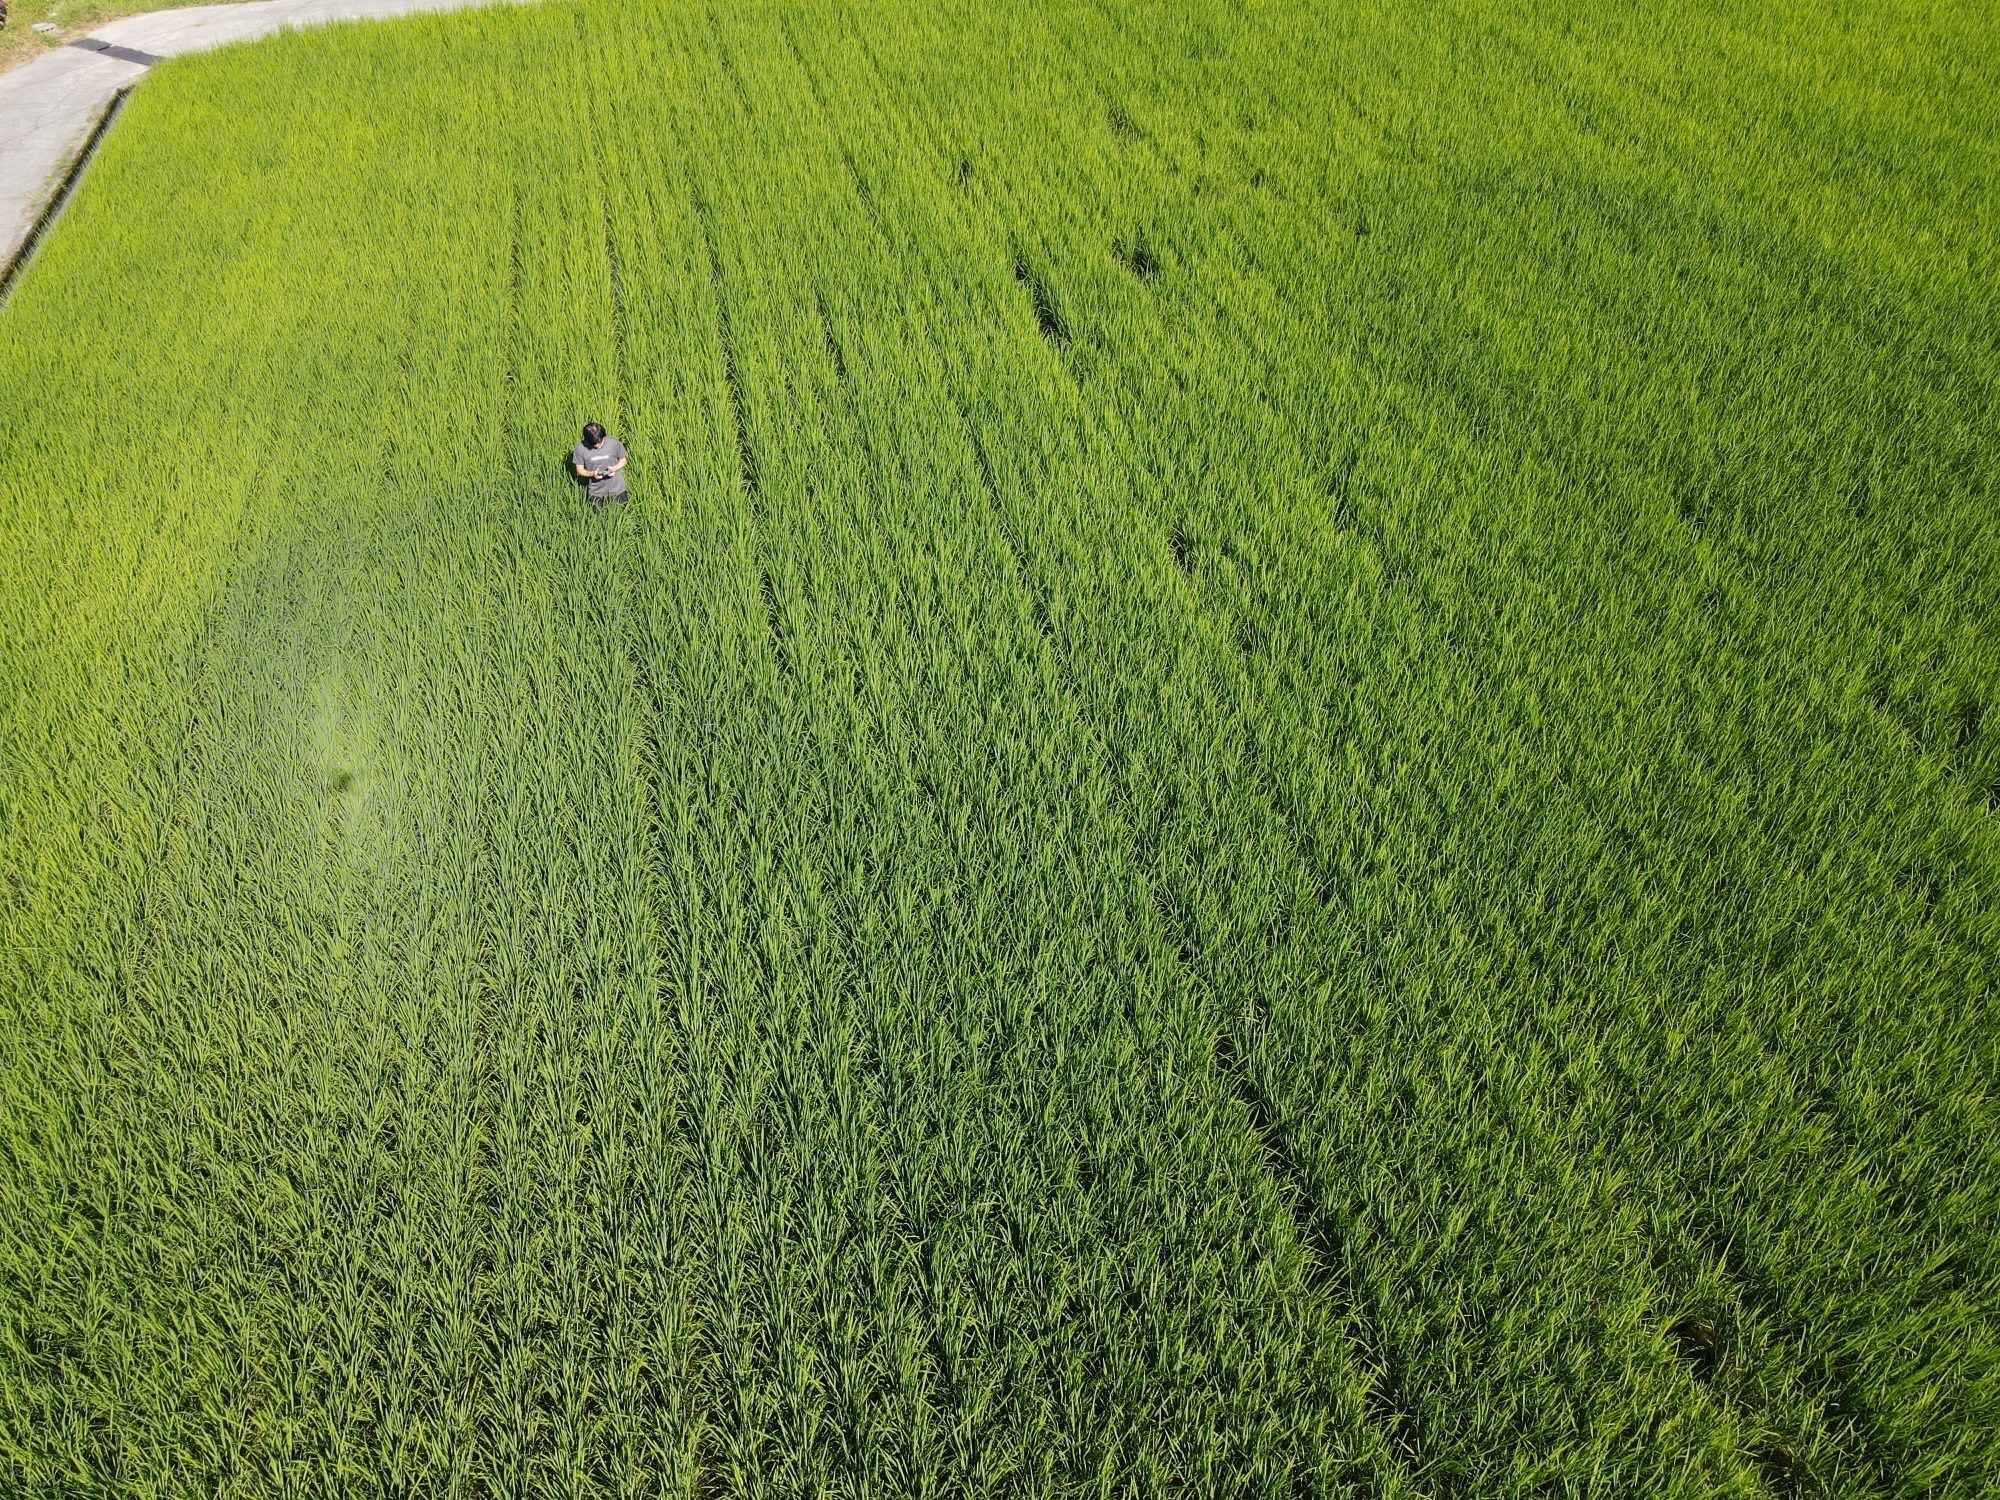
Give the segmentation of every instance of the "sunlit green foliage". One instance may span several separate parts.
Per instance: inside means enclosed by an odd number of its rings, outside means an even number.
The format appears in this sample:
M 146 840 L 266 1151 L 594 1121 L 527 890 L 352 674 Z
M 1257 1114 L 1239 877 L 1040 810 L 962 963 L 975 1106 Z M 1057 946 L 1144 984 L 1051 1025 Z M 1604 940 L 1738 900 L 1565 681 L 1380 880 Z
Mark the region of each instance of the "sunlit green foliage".
M 2000 1016 L 2000 552 L 1993 35 L 1972 7 L 1195 4 L 642 6 L 605 0 L 314 32 L 165 66 L 138 91 L 0 319 L 0 1481 L 6 1493 L 1988 1495 L 2000 1487 Z M 634 502 L 595 513 L 565 480 L 564 455 L 591 416 L 631 446 Z

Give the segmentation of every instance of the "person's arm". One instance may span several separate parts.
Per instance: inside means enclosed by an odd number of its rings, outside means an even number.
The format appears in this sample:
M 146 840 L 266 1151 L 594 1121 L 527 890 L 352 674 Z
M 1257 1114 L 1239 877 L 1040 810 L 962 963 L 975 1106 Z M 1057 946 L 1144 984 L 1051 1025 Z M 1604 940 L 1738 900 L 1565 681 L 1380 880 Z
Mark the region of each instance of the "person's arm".
M 607 477 L 616 474 L 625 467 L 629 459 L 629 453 L 621 452 L 619 458 L 606 473 Z

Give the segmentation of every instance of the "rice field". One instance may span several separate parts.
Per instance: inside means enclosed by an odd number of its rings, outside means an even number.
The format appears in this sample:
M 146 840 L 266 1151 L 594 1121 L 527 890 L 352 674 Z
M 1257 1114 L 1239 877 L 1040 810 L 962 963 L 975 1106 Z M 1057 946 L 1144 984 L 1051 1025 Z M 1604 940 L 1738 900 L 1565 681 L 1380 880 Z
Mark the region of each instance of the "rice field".
M 1937 2 L 1624 4 L 803 0 L 720 8 L 591 0 L 312 31 L 164 65 L 138 89 L 0 316 L 0 1482 L 14 1495 L 1988 1496 L 2000 1489 L 2000 236 L 2000 52 L 1978 8 Z M 629 446 L 630 503 L 591 508 L 567 468 L 588 419 Z

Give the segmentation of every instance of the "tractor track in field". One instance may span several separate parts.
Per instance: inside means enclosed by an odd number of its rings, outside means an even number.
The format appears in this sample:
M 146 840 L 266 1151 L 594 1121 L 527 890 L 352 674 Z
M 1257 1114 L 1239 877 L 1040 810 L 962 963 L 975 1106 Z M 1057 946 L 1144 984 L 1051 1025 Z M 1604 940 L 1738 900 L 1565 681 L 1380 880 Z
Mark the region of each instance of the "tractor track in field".
M 976 468 L 998 531 L 1008 552 L 1017 584 L 1028 597 L 1033 624 L 1052 654 L 1066 688 L 1072 696 L 1076 696 L 1074 677 L 1050 614 L 1044 592 L 1036 586 L 1027 556 L 1014 531 L 1005 518 L 997 481 L 988 450 L 967 412 L 961 407 L 958 413 L 965 425 Z
M 1744 1311 L 1761 1320 L 1781 1345 L 1803 1350 L 1798 1327 L 1784 1311 L 1779 1295 L 1735 1235 L 1718 1218 L 1699 1212 L 1683 1217 L 1688 1242 L 1704 1260 L 1725 1292 L 1718 1319 L 1683 1313 L 1666 1331 L 1676 1355 L 1709 1400 L 1758 1428 L 1758 1438 L 1747 1455 L 1773 1495 L 1783 1497 L 1821 1493 L 1819 1477 L 1807 1471 L 1789 1443 L 1773 1435 L 1772 1405 L 1719 1378 L 1721 1364 L 1732 1352 L 1729 1335 Z M 1887 1463 L 1883 1456 L 1891 1451 L 1872 1412 L 1855 1399 L 1845 1362 L 1836 1361 L 1815 1379 L 1808 1361 L 1800 1360 L 1796 1390 L 1809 1404 L 1817 1424 L 1876 1494 L 1894 1494 L 1904 1456 Z M 1652 1249 L 1655 1276 L 1669 1287 L 1674 1282 L 1657 1242 Z M 1838 1421 L 1843 1418 L 1850 1441 L 1839 1443 Z
M 814 298 L 825 349 L 867 460 L 872 467 L 878 457 L 841 342 L 823 290 L 815 289 Z M 916 1273 L 923 1305 L 926 1348 L 941 1390 L 948 1393 L 958 1389 L 960 1361 L 946 1348 L 933 1275 L 921 1269 Z M 1045 647 L 1055 663 L 1061 679 L 1073 689 L 1068 663 L 1049 623 L 1045 606 L 1028 581 L 1026 561 L 1003 522 L 1001 528 L 1022 586 L 1028 590 Z M 950 821 L 934 786 L 919 772 L 912 787 L 925 808 L 934 830 L 944 839 Z M 908 1219 L 906 1206 L 898 1205 L 904 1233 L 913 1244 L 925 1238 Z M 974 432 L 973 444 L 991 495 L 991 473 L 985 451 Z M 886 227 L 864 191 L 863 195 L 878 230 L 886 235 Z M 1101 746 L 1108 768 L 1108 748 Z M 855 167 L 843 148 L 851 172 Z M 794 59 L 804 68 L 794 49 Z
M 1779 1346 L 1806 1352 L 1812 1343 L 1796 1320 L 1785 1313 L 1773 1288 L 1764 1284 L 1725 1225 L 1709 1220 L 1678 1181 L 1671 1196 L 1738 1303 L 1772 1327 Z M 1885 1462 L 1884 1436 L 1874 1418 L 1848 1394 L 1852 1383 L 1836 1369 L 1817 1382 L 1807 1377 L 1803 1392 L 1825 1415 L 1821 1424 L 1834 1439 L 1842 1426 L 1850 1436 L 1842 1446 L 1869 1480 L 1886 1487 L 1898 1464 Z M 1765 1440 L 1749 1456 L 1766 1485 L 1779 1495 L 1800 1492 L 1812 1479 L 1797 1470 L 1790 1451 L 1781 1443 Z M 1351 490 L 1356 459 L 1350 453 L 1325 465 L 1330 517 L 1336 526 L 1354 523 Z M 1283 308 L 1305 321 L 1313 312 L 1283 280 L 1268 270 L 1244 244 L 1249 268 Z M 1113 132 L 1144 147 L 1165 170 L 1185 177 L 1191 169 L 1128 117 L 1126 128 Z M 1489 419 L 1455 386 L 1446 390 L 1448 402 L 1482 444 L 1491 441 Z M 1116 112 L 1119 107 L 1101 87 L 1090 81 L 1091 67 L 1073 39 L 1053 30 L 1090 88 Z M 1830 1099 L 1815 1097 L 1815 1110 L 1841 1138 L 1854 1139 L 1843 1111 Z M 1292 838 L 1325 901 L 1330 899 L 1331 881 L 1321 859 L 1307 852 Z M 1217 315 L 1231 324 L 1243 347 L 1259 347 L 1264 341 L 1259 331 L 1239 324 L 1219 301 L 1212 301 Z M 1696 1371 L 1696 1381 L 1706 1401 L 1756 1417 Z M 1295 809 L 1275 808 L 1289 828 L 1312 826 Z M 1408 580 L 1409 567 L 1383 549 L 1382 562 L 1393 572 Z M 1258 777 L 1279 804 L 1287 801 L 1280 781 L 1267 775 Z M 1804 1377 L 1811 1363 L 1803 1357 L 1780 1363 L 1793 1374 Z M 1124 31 L 1124 24 L 1098 3 L 1113 28 Z M 1218 226 L 1241 243 L 1233 222 Z M 1634 1094 L 1629 1102 L 1639 1106 L 1645 1102 Z
M 1488 393 L 1457 377 L 1445 361 L 1432 366 L 1433 392 L 1463 421 L 1476 442 L 1490 445 L 1495 421 L 1494 403 Z M 1302 322 L 1316 322 L 1324 312 L 1301 298 L 1296 285 L 1267 266 L 1233 221 L 1220 221 L 1217 227 L 1237 243 L 1245 268 L 1265 286 L 1276 303 Z M 1677 494 L 1673 505 L 1682 525 L 1694 536 L 1713 523 L 1713 498 L 1705 492 L 1698 501 L 1686 493 Z M 1134 128 L 1126 138 L 1142 143 L 1162 170 L 1177 178 L 1192 178 L 1197 171 L 1143 129 Z M 1108 98 L 1093 80 L 1089 61 L 1075 40 L 1050 23 L 1050 33 L 1061 43 L 1088 86 Z M 1253 329 L 1234 319 L 1219 301 L 1210 303 L 1219 319 L 1231 325 L 1233 337 L 1245 347 L 1257 347 L 1264 342 Z M 2000 779 L 1984 784 L 1966 779 L 1966 793 L 1988 809 L 2000 807 Z M 1871 697 L 1868 704 L 1877 721 L 1910 734 L 1909 728 L 1884 704 Z M 1330 492 L 1336 525 L 1340 524 L 1346 475 L 1334 470 Z M 1733 564 L 1750 597 L 1762 597 L 1762 583 L 1740 559 Z M 1547 65 L 1532 57 L 1518 40 L 1502 33 L 1499 40 L 1507 50 L 1533 62 L 1536 71 L 1548 76 Z M 1128 36 L 1131 29 L 1103 0 L 1090 1 L 1113 30 Z M 1562 453 L 1539 444 L 1531 451 L 1555 473 L 1563 469 Z M 1884 341 L 1881 329 L 1854 324 L 1856 332 L 1879 344 Z M 1384 552 L 1384 563 L 1394 563 L 1401 579 L 1411 581 L 1408 569 Z M 1913 750 L 1920 755 L 1928 748 L 1912 733 Z M 1516 425 L 1515 436 L 1535 437 L 1533 431 Z M 1379 378 L 1399 385 L 1394 375 L 1384 370 Z M 1364 221 L 1356 230 L 1361 237 L 1369 233 Z
M 629 389 L 628 383 L 629 365 L 627 345 L 627 311 L 623 280 L 608 198 L 603 207 L 603 213 L 614 364 L 613 373 L 618 406 L 618 417 L 622 422 Z
M 517 190 L 511 197 L 509 217 L 510 226 L 506 267 L 506 300 L 502 323 L 509 333 L 505 342 L 506 360 L 503 376 L 504 388 L 511 398 L 520 385 L 520 341 L 518 336 L 523 278 L 522 255 L 522 208 L 521 195 Z
M 629 678 L 628 688 L 640 715 L 635 747 L 636 781 L 643 803 L 634 837 L 645 921 L 654 937 L 653 951 L 662 956 L 657 967 L 635 980 L 650 987 L 672 1041 L 662 1054 L 641 1050 L 643 1070 L 651 1078 L 664 1066 L 690 1067 L 690 1041 L 684 1021 L 666 1022 L 672 1011 L 664 996 L 692 992 L 687 974 L 665 975 L 667 945 L 657 940 L 673 931 L 661 914 L 675 910 L 674 881 L 677 864 L 665 810 L 674 704 L 682 700 L 662 671 L 666 648 L 644 621 L 645 603 L 657 581 L 648 569 L 645 548 L 622 545 L 612 575 L 618 587 L 616 633 Z M 716 1398 L 701 1373 L 722 1358 L 705 1317 L 694 1318 L 680 1355 L 695 1413 L 685 1456 L 691 1471 L 687 1492 L 697 1496 L 722 1493 L 714 1436 Z M 636 1380 L 651 1402 L 663 1410 L 673 1405 L 669 1374 L 648 1361 Z M 672 1133 L 692 1149 L 697 1128 L 689 1117 L 677 1117 Z M 661 1248 L 659 1274 L 664 1282 L 672 1281 L 668 1252 Z M 690 933 L 683 940 L 690 952 L 698 940 Z M 654 1096 L 654 1087 L 641 1087 L 640 1097 Z
M 1304 1279 L 1317 1295 L 1345 1311 L 1342 1333 L 1357 1350 L 1366 1380 L 1363 1399 L 1369 1421 L 1382 1434 L 1391 1457 L 1412 1475 L 1427 1478 L 1435 1496 L 1456 1496 L 1461 1490 L 1426 1462 L 1425 1424 L 1408 1375 L 1392 1341 L 1382 1333 L 1373 1300 L 1349 1266 L 1343 1248 L 1344 1234 L 1321 1213 L 1308 1166 L 1301 1160 L 1284 1117 L 1254 1078 L 1238 1052 L 1233 1032 L 1225 1027 L 1215 1036 L 1215 1066 L 1247 1118 L 1303 1246 L 1310 1250 Z
M 1217 1079 L 1241 1108 L 1264 1157 L 1264 1168 L 1308 1258 L 1307 1287 L 1333 1308 L 1365 1379 L 1365 1409 L 1384 1445 L 1383 1457 L 1413 1485 L 1425 1473 L 1420 1416 L 1390 1342 L 1376 1326 L 1372 1300 L 1343 1267 L 1339 1235 L 1321 1220 L 1310 1181 L 1268 1103 L 1239 1065 L 1233 1037 L 1224 1032 L 1213 1040 Z M 1016 579 L 1029 598 L 1031 617 L 1061 684 L 1098 752 L 1101 773 L 1112 788 L 1124 786 L 1113 750 L 1080 713 L 1083 698 L 1064 643 L 1035 584 L 1027 556 L 1005 521 L 1005 508 L 988 452 L 961 397 L 952 401 L 965 432 L 973 463 Z M 1204 988 L 1205 961 L 1194 935 L 1170 920 L 1178 899 L 1161 890 L 1136 832 L 1122 816 L 1154 909 L 1161 914 L 1163 946 L 1188 983 Z M 1024 285 L 1034 307 L 1039 333 L 1060 356 L 1068 347 L 1069 329 L 1045 288 L 1017 252 L 1011 261 L 1016 281 Z M 839 152 L 876 234 L 887 251 L 899 249 L 852 156 L 843 144 Z M 783 38 L 823 115 L 829 112 L 788 28 Z M 887 75 L 859 32 L 855 38 L 883 84 Z
M 723 29 L 717 12 L 711 4 L 705 11 L 711 33 L 716 37 L 718 58 L 723 72 L 746 118 L 755 118 L 756 112 L 749 96 L 747 86 L 731 49 L 721 38 Z
M 1232 1028 L 1223 1025 L 1213 1036 L 1212 1062 L 1217 1079 L 1242 1112 L 1262 1157 L 1264 1171 L 1306 1256 L 1305 1283 L 1312 1294 L 1337 1310 L 1343 1335 L 1358 1354 L 1367 1417 L 1382 1438 L 1387 1459 L 1413 1478 L 1426 1473 L 1422 1415 L 1412 1396 L 1409 1378 L 1380 1327 L 1375 1303 L 1347 1266 L 1341 1231 L 1327 1221 L 1307 1167 L 1300 1159 L 1282 1117 L 1242 1063 Z M 1017 582 L 1028 596 L 1035 625 L 1067 697 L 1078 706 L 1079 720 L 1097 751 L 1100 773 L 1114 789 L 1128 786 L 1115 752 L 1082 714 L 1084 696 L 1075 679 L 1067 649 L 1050 618 L 1026 556 L 1004 518 L 1004 504 L 986 447 L 968 411 L 957 405 L 991 514 L 1008 552 Z M 1216 988 L 1199 939 L 1179 897 L 1156 877 L 1157 863 L 1124 812 L 1115 814 L 1123 826 L 1150 903 L 1160 920 L 1163 947 L 1188 984 L 1205 993 Z M 1455 1488 L 1434 1488 L 1437 1495 L 1455 1495 Z
M 693 210 L 701 232 L 714 297 L 724 377 L 739 466 L 742 492 L 749 505 L 759 579 L 758 594 L 765 618 L 768 642 L 780 679 L 792 676 L 793 666 L 789 635 L 765 553 L 769 524 L 760 468 L 750 433 L 748 408 L 719 250 L 715 238 L 712 211 L 698 187 L 693 194 Z
M 1327 1273 L 1339 1264 L 1338 1241 L 1316 1217 L 1308 1178 L 1270 1104 L 1244 1072 L 1231 1035 L 1217 1037 L 1217 1068 L 1251 1122 L 1305 1243 L 1320 1263 L 1312 1279 L 1315 1289 L 1351 1307 L 1367 1305 L 1354 1300 L 1359 1288 L 1337 1286 Z M 1404 1394 L 1408 1383 L 1391 1362 L 1392 1349 L 1370 1330 L 1350 1331 L 1365 1361 L 1382 1379 L 1370 1381 L 1367 1400 L 1371 1418 L 1390 1436 L 1391 1450 L 1415 1472 L 1423 1472 L 1421 1433 L 1413 1406 Z M 1013 262 L 1014 278 L 1026 288 L 1034 307 L 1039 332 L 1060 354 L 1068 348 L 1069 330 L 1038 279 L 1017 252 Z M 1765 1441 L 1752 1456 L 1763 1481 L 1778 1495 L 1793 1492 L 1806 1479 L 1795 1471 L 1789 1451 L 1781 1444 Z M 1307 826 L 1298 809 L 1274 805 L 1290 848 L 1303 860 L 1325 902 L 1331 903 L 1331 886 L 1321 861 L 1302 846 L 1295 830 Z M 1352 519 L 1350 491 L 1355 458 L 1350 454 L 1328 466 L 1328 507 L 1337 521 Z M 1174 166 L 1161 145 L 1127 119 L 1127 127 L 1117 133 L 1144 146 L 1164 163 Z M 841 154 L 878 230 L 883 229 L 877 208 L 845 148 Z M 1192 971 L 1200 961 L 1199 948 L 1188 935 L 1172 946 L 1180 963 Z M 1134 259 L 1121 256 L 1130 270 L 1148 281 L 1158 274 L 1158 261 L 1149 254 L 1144 268 Z M 1282 780 L 1264 773 L 1257 778 L 1265 795 L 1285 803 Z M 883 83 L 887 77 L 865 36 L 856 39 Z M 1181 572 L 1188 575 L 1185 542 L 1178 548 L 1171 533 L 1168 545 Z M 991 467 L 975 437 L 982 478 L 993 499 Z M 1858 1416 L 1838 1393 L 1831 1393 L 1831 1411 Z M 1284 289 L 1256 267 L 1283 304 L 1291 301 Z M 1878 1476 L 1883 1470 L 1871 1453 L 1862 1455 L 1865 1470 Z M 1017 572 L 1026 578 L 1026 564 L 1009 536 Z M 1706 1399 L 1727 1405 L 1719 1394 L 1700 1381 Z M 1037 610 L 1037 627 L 1048 633 L 1046 612 Z M 1864 1445 L 1874 1448 L 1861 1424 Z M 961 186 L 971 174 L 960 171 Z M 1120 114 L 1114 101 L 1106 107 Z M 1425 1477 L 1437 1483 L 1435 1471 Z
M 1268 1102 L 1243 1073 L 1232 1039 L 1225 1034 L 1216 1038 L 1218 1074 L 1245 1112 L 1266 1154 L 1268 1167 L 1291 1211 L 1301 1242 L 1310 1247 L 1324 1274 L 1342 1261 L 1331 1252 L 1338 1241 L 1317 1218 L 1316 1198 L 1297 1156 L 1281 1138 L 1275 1145 L 1269 1129 L 1275 1118 Z M 1413 1470 L 1421 1469 L 1418 1416 L 1379 1332 L 1370 1327 L 1354 1342 L 1387 1378 L 1369 1382 L 1372 1417 L 1386 1429 L 1390 1451 Z M 1080 691 L 1040 592 L 1034 587 L 1028 560 L 1002 517 L 1004 509 L 990 458 L 962 401 L 957 410 L 966 430 L 978 473 L 1018 579 L 1030 599 L 1034 618 L 1073 700 L 1080 701 Z M 1015 279 L 1027 286 L 1043 337 L 1061 353 L 1070 338 L 1066 321 L 1052 331 L 1053 305 L 1043 306 L 1047 295 L 1017 254 L 1013 262 Z M 1194 983 L 1201 983 L 1202 955 L 1193 934 L 1177 928 L 1172 913 L 1161 907 L 1170 950 Z M 1322 1274 L 1313 1278 L 1315 1290 L 1341 1304 L 1351 1321 L 1370 1305 L 1351 1284 L 1333 1287 Z M 1285 844 L 1319 880 L 1318 862 L 1307 857 L 1296 835 L 1297 815 L 1272 805 Z M 883 88 L 889 78 L 864 35 L 857 31 L 855 39 Z M 1122 784 L 1111 762 L 1111 750 L 1099 741 L 1113 785 Z M 792 51 L 816 98 L 820 95 L 794 44 Z M 890 249 L 895 248 L 870 201 L 870 215 Z M 1152 864 L 1134 838 L 1134 846 L 1151 883 Z M 1259 791 L 1268 797 L 1277 782 L 1269 776 L 1259 778 Z M 843 149 L 842 156 L 861 187 L 852 159 Z M 1154 889 L 1155 905 L 1160 906 L 1161 891 Z

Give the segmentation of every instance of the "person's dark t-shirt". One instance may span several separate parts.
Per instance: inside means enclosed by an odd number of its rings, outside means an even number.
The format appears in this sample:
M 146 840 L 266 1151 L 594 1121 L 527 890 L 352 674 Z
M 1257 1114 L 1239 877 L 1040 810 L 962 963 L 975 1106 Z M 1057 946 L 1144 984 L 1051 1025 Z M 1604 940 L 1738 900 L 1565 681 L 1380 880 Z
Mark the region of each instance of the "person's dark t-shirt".
M 618 439 L 608 435 L 599 446 L 592 448 L 579 441 L 573 449 L 572 463 L 590 471 L 606 471 L 626 456 L 626 450 Z M 605 498 L 625 495 L 627 488 L 623 471 L 606 478 L 588 480 L 588 494 L 593 498 Z

